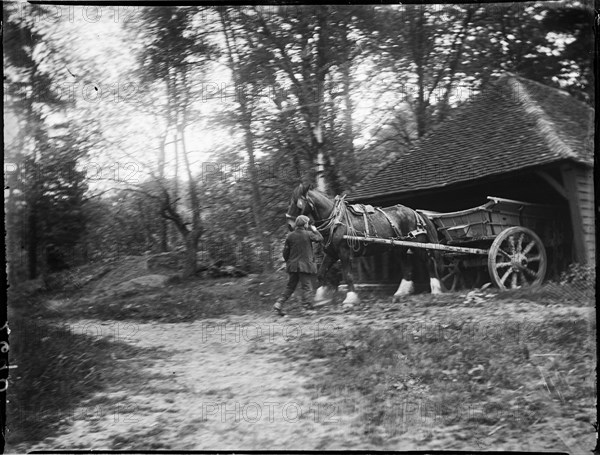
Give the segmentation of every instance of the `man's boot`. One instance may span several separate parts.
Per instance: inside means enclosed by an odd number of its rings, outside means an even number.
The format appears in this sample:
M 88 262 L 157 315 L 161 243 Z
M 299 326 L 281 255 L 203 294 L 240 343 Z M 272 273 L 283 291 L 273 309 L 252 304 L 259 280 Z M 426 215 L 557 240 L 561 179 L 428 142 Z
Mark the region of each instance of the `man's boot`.
M 273 311 L 277 313 L 280 316 L 285 316 L 285 314 L 282 309 L 282 305 L 284 301 L 282 298 L 279 298 L 276 302 L 273 307 Z

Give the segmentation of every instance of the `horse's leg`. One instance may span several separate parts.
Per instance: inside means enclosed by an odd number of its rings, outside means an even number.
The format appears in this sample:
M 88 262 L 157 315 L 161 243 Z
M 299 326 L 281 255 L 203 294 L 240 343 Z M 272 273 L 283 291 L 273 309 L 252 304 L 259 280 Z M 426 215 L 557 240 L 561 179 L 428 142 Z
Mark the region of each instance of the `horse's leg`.
M 335 262 L 337 262 L 337 259 L 325 254 L 321 265 L 319 269 L 318 276 L 318 280 L 319 286 L 316 292 L 315 297 L 315 302 L 322 302 L 326 300 L 332 300 L 327 298 L 327 296 L 333 293 L 336 289 L 328 289 L 327 282 L 327 275 L 330 269 Z
M 426 255 L 425 260 L 427 264 L 427 269 L 429 274 L 431 294 L 441 294 L 442 292 L 441 284 L 439 278 L 437 263 L 437 259 L 434 253 L 428 252 L 424 254 Z
M 340 259 L 342 266 L 342 270 L 344 278 L 348 288 L 347 296 L 343 302 L 344 305 L 351 307 L 351 306 L 360 302 L 360 300 L 356 292 L 354 287 L 353 264 L 353 257 L 352 253 L 349 248 L 343 248 L 340 252 Z
M 438 272 L 438 263 L 440 263 L 441 258 L 439 257 L 439 253 L 434 250 L 419 250 L 423 253 L 421 255 L 426 264 L 430 282 L 430 289 L 432 294 L 442 294 L 442 289 Z M 429 219 L 423 219 L 426 225 L 427 235 L 421 235 L 417 241 L 437 243 L 438 239 L 435 227 Z
M 424 266 L 423 269 L 427 272 L 430 283 L 430 289 L 432 294 L 441 294 L 442 292 L 437 269 L 436 265 L 436 261 L 432 253 L 424 249 L 416 249 L 414 252 L 415 261 L 417 261 Z M 421 241 L 425 242 L 426 238 Z
M 396 292 L 393 296 L 392 303 L 399 301 L 404 296 L 412 294 L 414 291 L 414 284 L 413 280 L 414 266 L 413 261 L 414 253 L 409 254 L 406 248 L 401 248 L 399 254 L 402 271 L 402 280 Z

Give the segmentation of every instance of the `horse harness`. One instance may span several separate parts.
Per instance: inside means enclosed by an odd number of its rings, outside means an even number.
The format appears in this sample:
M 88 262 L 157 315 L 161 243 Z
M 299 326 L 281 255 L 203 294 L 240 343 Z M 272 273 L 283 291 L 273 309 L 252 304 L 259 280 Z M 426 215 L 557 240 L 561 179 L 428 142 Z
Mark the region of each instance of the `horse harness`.
M 427 234 L 426 225 L 421 215 L 417 212 L 413 210 L 416 218 L 416 229 L 411 231 L 404 237 L 399 227 L 392 218 L 379 207 L 375 208 L 386 218 L 390 225 L 397 239 L 401 240 L 412 239 L 416 239 L 417 236 L 423 234 Z
M 347 206 L 354 215 L 363 217 L 365 227 L 364 236 L 370 236 L 369 221 L 368 215 L 373 214 L 377 211 L 381 213 L 386 219 L 390 225 L 394 233 L 395 238 L 400 240 L 415 239 L 418 235 L 427 234 L 425 222 L 424 221 L 419 213 L 413 210 L 416 220 L 416 229 L 412 230 L 405 237 L 402 233 L 401 229 L 393 219 L 383 210 L 379 207 L 373 207 L 369 205 L 357 204 Z
M 336 200 L 340 205 L 346 205 L 354 214 L 358 216 L 362 215 L 365 227 L 365 236 L 370 236 L 368 216 L 378 211 L 384 216 L 389 223 L 395 235 L 395 238 L 401 240 L 414 240 L 418 235 L 427 234 L 426 225 L 422 217 L 418 212 L 413 210 L 416 218 L 416 229 L 409 232 L 406 236 L 402 235 L 402 231 L 392 218 L 379 207 L 373 207 L 369 205 L 365 205 L 359 204 L 352 206 L 346 203 L 344 194 L 341 198 L 337 195 Z M 312 212 L 316 214 L 316 209 L 314 203 L 308 195 L 299 197 L 296 204 L 301 210 L 301 215 L 304 215 L 307 204 Z M 340 213 L 335 215 L 335 207 L 330 216 L 331 220 L 323 220 L 325 224 L 331 224 L 332 231 L 341 221 Z M 286 214 L 287 219 L 295 219 L 292 215 Z M 328 244 L 332 237 L 330 234 Z M 322 230 L 321 225 L 318 230 Z M 334 218 L 336 222 L 332 222 Z

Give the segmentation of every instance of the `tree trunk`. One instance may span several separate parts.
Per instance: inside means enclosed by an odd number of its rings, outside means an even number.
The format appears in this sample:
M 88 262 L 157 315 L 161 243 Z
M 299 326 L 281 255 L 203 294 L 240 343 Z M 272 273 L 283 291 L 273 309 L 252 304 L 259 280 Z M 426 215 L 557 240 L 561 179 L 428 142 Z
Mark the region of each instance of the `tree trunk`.
M 253 216 L 256 228 L 257 234 L 261 240 L 263 248 L 263 253 L 267 256 L 264 261 L 265 267 L 265 271 L 271 271 L 273 267 L 272 255 L 270 254 L 271 246 L 271 241 L 269 233 L 265 228 L 264 221 L 263 204 L 259 184 L 259 178 L 257 174 L 254 156 L 254 147 L 250 123 L 244 120 L 245 140 L 249 163 L 249 174 L 251 182 L 252 194 Z M 242 112 L 246 110 L 244 105 Z M 242 106 L 246 103 L 240 103 Z
M 14 185 L 11 181 L 10 185 L 7 185 L 8 189 L 8 193 L 6 213 L 6 223 L 7 265 L 7 274 L 8 282 L 14 284 L 17 279 L 16 268 L 19 261 L 17 259 L 20 254 L 17 242 L 18 237 L 16 234 L 17 223 L 15 222 L 17 218 L 16 209 L 15 198 L 13 190 Z
M 417 69 L 417 81 L 418 87 L 416 113 L 417 131 L 419 139 L 426 133 L 427 129 L 426 109 L 427 105 L 427 101 L 425 97 L 425 87 L 426 83 L 425 76 L 425 54 L 424 43 L 426 40 L 424 24 L 424 13 L 422 9 L 419 12 L 415 22 L 415 40 L 412 51 Z
M 164 174 L 166 146 L 166 142 L 168 134 L 168 129 L 164 133 L 159 149 L 158 162 L 159 174 L 159 178 L 162 184 L 164 181 Z M 168 232 L 167 221 L 164 217 L 160 217 L 160 233 L 159 231 L 160 239 L 160 252 L 168 252 Z
M 350 53 L 351 55 L 350 45 L 347 38 L 348 30 L 349 28 L 347 23 L 344 23 L 344 31 L 342 37 L 346 55 L 346 61 L 341 65 L 344 103 L 345 107 L 344 116 L 344 132 L 346 143 L 346 154 L 354 161 L 354 152 L 353 141 L 354 137 L 353 128 L 353 120 L 352 116 L 353 108 L 351 97 L 351 73 L 350 75 L 351 66 Z
M 417 67 L 418 83 L 418 96 L 416 110 L 417 134 L 420 139 L 425 133 L 427 129 L 426 116 L 426 107 L 424 95 L 424 70 L 421 64 L 419 62 Z
M 197 249 L 198 241 L 203 233 L 203 229 L 201 225 L 200 208 L 200 203 L 196 185 L 192 175 L 185 139 L 185 128 L 187 121 L 187 114 L 186 105 L 183 105 L 181 115 L 181 122 L 178 126 L 177 130 L 181 145 L 182 154 L 188 180 L 188 193 L 192 215 L 192 227 L 185 239 L 186 249 L 186 261 L 183 273 L 183 278 L 188 278 L 192 276 L 196 273 L 197 259 Z M 187 87 L 186 83 L 185 74 L 182 77 L 183 90 L 185 91 Z
M 29 207 L 28 222 L 28 275 L 29 279 L 35 279 L 37 276 L 37 259 L 38 247 L 37 224 L 37 216 L 34 203 Z
M 224 31 L 229 60 L 235 85 L 236 92 L 241 94 L 239 98 L 240 114 L 241 124 L 244 130 L 244 137 L 249 164 L 249 172 L 252 195 L 252 209 L 254 222 L 256 229 L 256 233 L 262 244 L 263 248 L 263 254 L 267 256 L 263 262 L 265 271 L 271 271 L 273 268 L 273 263 L 271 251 L 271 241 L 269 233 L 266 229 L 264 223 L 264 215 L 263 206 L 259 182 L 259 178 L 257 174 L 255 160 L 254 141 L 252 133 L 252 112 L 245 99 L 241 90 L 242 86 L 242 81 L 240 80 L 239 61 L 239 55 L 234 55 L 236 47 L 234 31 L 230 28 L 225 10 L 221 14 L 221 22 Z
M 185 247 L 186 247 L 184 268 L 182 274 L 182 278 L 189 278 L 195 275 L 197 268 L 197 254 L 198 242 L 201 236 L 202 232 L 200 229 L 194 229 L 185 236 Z
M 161 217 L 159 222 L 160 224 L 160 252 L 167 252 L 168 250 L 168 231 L 167 220 Z

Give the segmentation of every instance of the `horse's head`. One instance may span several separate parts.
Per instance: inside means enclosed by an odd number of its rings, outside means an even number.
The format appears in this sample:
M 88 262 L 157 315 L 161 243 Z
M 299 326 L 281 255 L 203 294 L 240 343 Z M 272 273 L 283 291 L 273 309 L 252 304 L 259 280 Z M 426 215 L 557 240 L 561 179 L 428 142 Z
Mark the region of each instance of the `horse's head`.
M 308 216 L 312 223 L 314 221 L 315 211 L 314 204 L 308 193 L 312 186 L 308 184 L 301 184 L 293 190 L 292 194 L 286 215 L 286 220 L 288 228 L 290 231 L 294 230 L 297 216 L 302 215 Z

